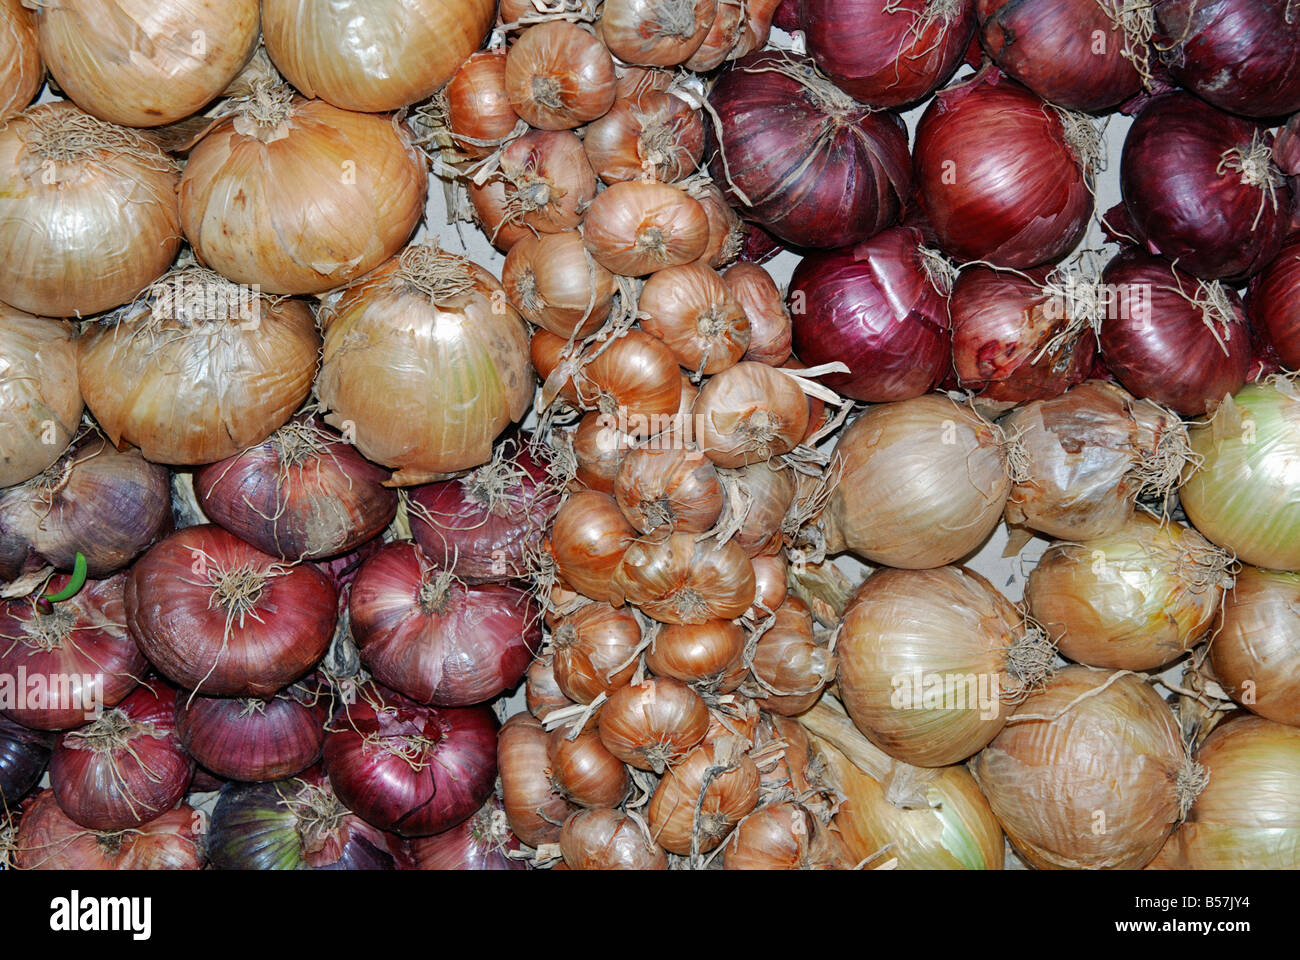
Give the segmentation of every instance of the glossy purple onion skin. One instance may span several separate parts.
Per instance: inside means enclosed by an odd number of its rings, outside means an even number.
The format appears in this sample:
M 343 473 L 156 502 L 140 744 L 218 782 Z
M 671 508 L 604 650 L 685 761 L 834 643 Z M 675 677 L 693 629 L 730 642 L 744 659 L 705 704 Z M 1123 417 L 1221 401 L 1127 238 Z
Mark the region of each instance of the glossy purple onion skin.
M 325 764 L 333 789 L 346 806 L 374 826 L 407 837 L 429 836 L 452 828 L 475 813 L 491 794 L 496 776 L 496 716 L 488 706 L 461 708 L 426 708 L 390 691 L 382 691 L 382 703 L 391 708 L 377 711 L 371 703 L 361 702 L 341 707 L 334 717 L 325 744 Z M 414 765 L 384 746 L 406 751 L 416 759 Z
M 1274 117 L 1300 110 L 1300 13 L 1284 0 L 1157 0 L 1155 7 L 1157 30 L 1154 39 L 1175 82 L 1222 110 L 1253 117 Z
M 1079 156 L 1066 141 L 1063 124 L 1046 103 L 1022 86 L 990 70 L 964 84 L 941 91 L 928 106 L 917 127 L 914 157 L 919 212 L 930 222 L 944 252 L 960 260 L 983 260 L 997 265 L 1023 269 L 1061 260 L 1083 238 L 1094 206 Z
M 1199 416 L 1245 385 L 1255 352 L 1239 295 L 1229 290 L 1226 295 L 1234 310 L 1234 321 L 1225 333 L 1217 322 L 1213 330 L 1205 323 L 1203 313 L 1179 293 L 1180 284 L 1188 297 L 1197 297 L 1197 281 L 1159 258 L 1131 248 L 1118 254 L 1103 271 L 1103 281 L 1118 292 L 1114 303 L 1122 305 L 1108 311 L 1100 335 L 1102 357 L 1123 386 L 1136 397 L 1154 400 L 1185 416 Z M 1222 348 L 1215 336 L 1216 331 L 1223 342 Z M 1139 306 L 1145 300 L 1150 309 Z
M 1281 365 L 1291 370 L 1300 369 L 1300 243 L 1293 242 L 1284 248 L 1273 262 L 1252 281 L 1247 297 L 1247 310 L 1252 322 L 1265 336 L 1274 349 Z
M 47 734 L 31 730 L 0 715 L 0 814 L 5 808 L 16 809 L 20 800 L 38 783 L 48 764 L 51 753 L 51 737 Z
M 837 107 L 812 94 L 796 80 L 770 69 L 784 63 L 812 74 L 811 60 L 761 52 L 742 58 L 720 76 L 708 99 L 721 121 L 722 140 L 719 146 L 716 124 L 709 125 L 710 173 L 743 217 L 756 221 L 785 243 L 817 249 L 836 248 L 858 243 L 896 222 L 911 185 L 906 129 L 898 116 L 852 103 L 823 78 L 816 81 L 846 101 Z
M 937 288 L 926 273 L 918 252 L 923 242 L 919 230 L 897 226 L 851 248 L 810 254 L 795 268 L 788 295 L 793 325 L 793 342 L 796 355 L 809 367 L 838 360 L 849 366 L 851 374 L 827 374 L 818 380 L 843 395 L 864 402 L 890 402 L 927 394 L 948 372 L 950 349 L 947 296 Z
M 1293 199 L 1291 186 L 1283 180 L 1275 186 L 1276 207 L 1267 190 L 1243 182 L 1241 173 L 1227 169 L 1219 173 L 1225 154 L 1234 149 L 1250 150 L 1254 136 L 1263 132 L 1255 123 L 1226 114 L 1181 91 L 1154 99 L 1134 121 L 1124 143 L 1121 167 L 1121 189 L 1129 220 L 1147 246 L 1198 278 L 1243 280 L 1259 271 L 1277 255 L 1286 236 Z
M 895 108 L 918 102 L 947 81 L 957 69 L 973 37 L 976 23 L 973 0 L 960 0 L 952 17 L 932 19 L 923 29 L 917 29 L 918 18 L 927 8 L 927 0 L 907 0 L 894 12 L 886 12 L 883 0 L 800 0 L 798 26 L 805 34 L 808 52 L 819 68 L 855 99 L 877 108 Z
M 324 741 L 323 712 L 287 696 L 272 697 L 258 709 L 245 700 L 181 696 L 176 704 L 176 726 L 182 745 L 200 764 L 222 778 L 239 781 L 271 781 L 294 775 L 308 768 L 320 758 Z

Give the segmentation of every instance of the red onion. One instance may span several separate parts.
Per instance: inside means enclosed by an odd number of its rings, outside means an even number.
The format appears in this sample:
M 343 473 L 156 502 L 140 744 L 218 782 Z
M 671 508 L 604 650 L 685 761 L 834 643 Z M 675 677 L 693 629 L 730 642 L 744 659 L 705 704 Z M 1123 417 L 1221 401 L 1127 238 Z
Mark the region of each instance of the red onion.
M 24 811 L 18 832 L 15 862 L 21 870 L 199 870 L 204 860 L 199 833 L 204 818 L 186 803 L 139 827 L 127 831 L 93 832 L 69 819 L 58 805 L 53 790 L 45 790 L 35 797 Z
M 920 231 L 897 226 L 851 248 L 810 254 L 796 268 L 788 291 L 795 352 L 802 362 L 813 366 L 838 360 L 847 363 L 851 373 L 825 375 L 820 382 L 852 399 L 870 402 L 888 402 L 916 397 L 933 389 L 949 370 L 950 352 L 947 278 L 933 273 L 923 249 Z
M 129 635 L 123 601 L 128 574 L 124 572 L 105 580 L 89 581 L 74 598 L 54 605 L 51 611 L 43 612 L 36 598 L 0 602 L 0 707 L 4 715 L 28 727 L 43 730 L 65 730 L 83 725 L 98 706 L 106 708 L 117 705 L 137 686 L 148 662 Z M 71 578 L 60 574 L 51 579 L 44 590 L 52 594 L 62 589 Z
M 194 486 L 200 507 L 211 520 L 265 553 L 291 560 L 316 559 L 348 552 L 384 531 L 397 511 L 398 493 L 383 486 L 392 474 L 368 461 L 333 431 L 312 420 L 298 418 L 276 431 L 265 442 L 220 462 L 203 467 L 194 474 Z
M 801 12 L 800 7 L 800 0 L 781 0 L 774 14 L 773 26 L 790 33 L 803 29 L 800 23 Z
M 0 815 L 4 810 L 16 808 L 19 802 L 30 789 L 36 785 L 45 771 L 51 752 L 50 737 L 0 716 Z
M 341 706 L 332 720 L 325 747 L 325 765 L 335 792 L 345 805 L 373 825 L 406 837 L 428 836 L 453 828 L 477 811 L 491 793 L 497 772 L 496 744 L 497 721 L 490 707 L 432 708 L 420 706 L 393 692 L 366 686 L 356 704 Z
M 1255 325 L 1262 330 L 1276 351 L 1281 364 L 1291 370 L 1300 369 L 1300 243 L 1293 242 L 1282 250 L 1276 259 L 1252 281 L 1247 298 L 1249 316 Z
M 762 52 L 742 58 L 720 76 L 708 99 L 719 120 L 710 131 L 710 173 L 739 211 L 790 244 L 829 249 L 858 243 L 896 222 L 910 186 L 906 132 L 901 120 L 892 113 L 874 112 L 855 102 L 817 72 L 810 61 L 780 52 Z
M 526 860 L 510 858 L 509 853 L 520 849 L 520 842 L 511 831 L 500 799 L 493 796 L 478 812 L 463 823 L 445 832 L 433 836 L 419 838 L 411 842 L 411 852 L 418 870 L 472 870 L 481 871 L 526 870 L 528 866 Z
M 1300 110 L 1300 18 L 1289 0 L 1159 0 L 1154 4 L 1157 27 L 1155 41 L 1175 82 L 1223 110 L 1255 117 L 1278 116 Z
M 1175 92 L 1154 99 L 1132 123 L 1124 143 L 1121 170 L 1121 188 L 1126 209 L 1136 233 L 1153 251 L 1177 262 L 1180 268 L 1202 279 L 1245 278 L 1263 268 L 1282 247 L 1291 213 L 1292 189 L 1271 160 L 1270 140 L 1256 124 L 1216 110 L 1187 93 Z
M 985 260 L 1001 266 L 1024 268 L 1059 260 L 1081 240 L 1093 210 L 1093 198 L 1089 190 L 1097 148 L 1097 133 L 1084 118 L 1057 110 L 1021 86 L 990 70 L 963 84 L 941 91 L 927 108 L 918 125 L 914 153 L 920 211 L 931 223 L 945 252 L 963 260 Z
M 316 699 L 300 688 L 291 689 L 269 699 L 232 699 L 195 697 L 187 702 L 181 697 L 176 706 L 177 732 L 186 751 L 207 769 L 226 779 L 242 781 L 273 781 L 299 773 L 318 761 L 323 748 L 325 711 L 310 701 Z
M 364 663 L 379 682 L 419 702 L 441 706 L 467 706 L 489 700 L 517 685 L 541 644 L 540 611 L 525 591 L 502 584 L 465 585 L 450 572 L 436 570 L 413 542 L 393 542 L 365 564 L 352 588 L 350 603 L 351 628 Z
M 176 690 L 154 679 L 85 727 L 65 733 L 54 750 L 50 768 L 50 782 L 61 808 L 71 819 L 84 826 L 100 831 L 125 830 L 149 822 L 173 807 L 184 795 L 192 778 L 193 762 L 181 745 L 175 729 Z
M 133 567 L 126 591 L 126 611 L 133 638 L 157 668 L 176 684 L 204 695 L 254 697 L 270 695 L 303 676 L 326 654 L 337 618 L 336 592 L 326 577 L 311 565 L 288 566 L 212 524 L 184 529 L 156 545 Z
M 976 29 L 973 0 L 802 0 L 796 28 L 805 33 L 807 48 L 819 68 L 854 98 L 873 107 L 895 107 L 917 102 L 946 82 L 955 73 Z
M 1114 291 L 1113 304 L 1100 330 L 1101 355 L 1121 383 L 1134 396 L 1153 400 L 1188 416 L 1199 416 L 1244 386 L 1254 353 L 1240 297 L 1217 281 L 1199 282 L 1161 259 L 1131 248 L 1115 256 L 1102 275 L 1108 291 Z
M 450 569 L 468 580 L 504 580 L 526 576 L 528 555 L 538 550 L 548 525 L 559 504 L 558 492 L 548 477 L 547 465 L 533 458 L 526 446 L 509 441 L 499 446 L 491 462 L 461 478 L 420 486 L 411 491 L 411 529 L 415 540 L 436 565 Z

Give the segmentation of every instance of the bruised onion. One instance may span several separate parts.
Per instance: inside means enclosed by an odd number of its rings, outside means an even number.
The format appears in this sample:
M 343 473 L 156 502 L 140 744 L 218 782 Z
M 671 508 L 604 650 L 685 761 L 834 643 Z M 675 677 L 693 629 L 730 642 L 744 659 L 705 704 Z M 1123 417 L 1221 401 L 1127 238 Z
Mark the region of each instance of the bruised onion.
M 694 855 L 708 851 L 719 845 L 738 822 L 756 807 L 759 797 L 759 773 L 754 761 L 744 751 L 744 743 L 739 737 L 722 737 L 697 747 L 679 763 L 666 771 L 648 805 L 648 824 L 657 842 L 670 852 L 682 855 Z
M 427 870 L 524 870 L 529 868 L 525 860 L 510 855 L 520 849 L 520 842 L 510 829 L 501 800 L 493 795 L 479 812 L 460 825 L 437 835 L 415 839 L 411 843 L 411 853 L 416 869 Z
M 699 451 L 682 444 L 657 444 L 653 438 L 628 451 L 622 458 L 614 483 L 614 493 L 622 513 L 640 533 L 650 534 L 659 531 L 691 533 L 702 533 L 711 529 L 721 515 L 724 504 L 723 487 L 713 463 Z
M 616 807 L 627 797 L 631 784 L 630 778 L 622 761 L 613 755 L 602 743 L 596 729 L 589 728 L 572 737 L 568 725 L 562 725 L 551 732 L 548 747 L 551 777 L 556 791 L 572 803 L 589 808 Z
M 597 27 L 600 37 L 618 59 L 629 64 L 657 66 L 672 66 L 685 62 L 702 45 L 713 23 L 717 9 L 717 0 L 605 0 Z
M 710 237 L 709 221 L 701 204 L 689 194 L 678 187 L 653 181 L 633 180 L 614 184 L 597 196 L 588 209 L 584 225 L 584 242 L 595 260 L 613 273 L 630 276 L 642 276 L 668 267 L 693 262 L 705 253 Z
M 699 113 L 673 94 L 655 91 L 647 91 L 634 97 L 617 100 L 607 114 L 588 125 L 583 138 L 583 144 L 587 157 L 600 179 L 607 184 L 640 178 L 674 182 L 689 176 L 700 162 L 703 152 L 704 130 Z
M 53 790 L 43 790 L 25 809 L 16 839 L 15 862 L 19 869 L 32 870 L 199 870 L 203 864 L 202 814 L 184 803 L 137 828 L 121 831 L 93 832 L 71 820 L 59 807 Z
M 320 757 L 324 741 L 324 711 L 318 710 L 303 690 L 291 688 L 287 691 L 265 699 L 178 698 L 176 705 L 176 731 L 184 750 L 206 769 L 224 778 L 241 781 L 274 781 L 297 774 L 314 764 Z
M 710 714 L 702 698 L 687 685 L 671 678 L 656 677 L 634 684 L 624 685 L 614 692 L 599 714 L 599 735 L 602 743 L 618 759 L 636 768 L 661 774 L 683 760 L 704 738 L 710 725 Z
M 750 344 L 749 323 L 744 311 L 718 273 L 706 266 L 695 263 L 669 267 L 654 274 L 644 285 L 637 305 L 643 331 L 665 342 L 682 368 L 699 374 L 715 374 L 735 364 L 744 355 Z
M 768 460 L 792 451 L 803 439 L 808 425 L 810 409 L 802 389 L 794 379 L 765 364 L 748 361 L 741 361 L 709 379 L 701 390 L 694 406 L 695 441 L 706 455 L 720 467 L 737 467 Z
M 602 601 L 610 599 L 614 594 L 613 580 L 625 553 L 634 540 L 636 532 L 626 520 L 612 497 L 595 491 L 582 491 L 572 495 L 557 512 L 552 529 L 551 542 L 559 575 L 574 589 L 593 600 Z
M 501 283 L 510 301 L 526 320 L 562 338 L 590 336 L 603 325 L 610 312 L 615 288 L 614 276 L 594 260 L 584 246 L 582 235 L 575 230 L 524 236 L 512 246 L 502 269 Z
M 36 26 L 32 13 L 21 5 L 20 0 L 5 0 L 0 5 L 0 47 L 5 65 L 0 71 L 0 122 L 4 122 L 27 107 L 36 96 L 44 81 L 44 68 L 38 51 Z
M 549 760 L 548 748 L 549 736 L 540 721 L 526 713 L 519 713 L 510 717 L 499 730 L 497 753 L 504 809 L 510 828 L 522 842 L 534 847 L 557 841 L 562 824 L 576 808 L 556 792 L 547 771 Z
M 616 609 L 604 603 L 590 603 L 559 619 L 552 630 L 551 643 L 554 653 L 553 668 L 555 680 L 561 692 L 573 702 L 588 704 L 602 694 L 612 694 L 630 680 L 636 669 L 636 655 L 641 646 L 642 632 L 637 619 L 627 609 Z
M 1253 713 L 1274 721 L 1300 727 L 1300 574 L 1278 572 L 1246 567 L 1237 572 L 1234 589 L 1224 594 L 1221 620 L 1209 646 L 1210 661 L 1216 679 L 1227 693 Z
M 752 565 L 742 549 L 733 541 L 722 542 L 712 539 L 699 539 L 689 533 L 674 533 L 659 543 L 634 542 L 625 552 L 614 576 L 614 584 L 621 596 L 654 619 L 666 623 L 702 623 L 711 619 L 733 619 L 742 615 L 752 604 L 755 594 L 755 581 Z
M 21 484 L 41 474 L 60 459 L 79 426 L 83 405 L 76 374 L 77 343 L 70 325 L 56 320 L 32 316 L 0 303 L 0 488 Z
M 573 814 L 564 824 L 558 840 L 566 865 L 575 870 L 668 870 L 666 851 L 653 841 L 644 822 L 621 810 L 611 809 L 589 809 Z
M 656 633 L 646 654 L 646 666 L 656 676 L 676 679 L 698 688 L 723 694 L 730 693 L 741 685 L 747 674 L 743 660 L 746 644 L 745 633 L 735 621 L 716 619 L 700 624 L 662 624 Z
M 528 27 L 511 46 L 506 61 L 505 86 L 510 105 L 521 118 L 540 130 L 569 130 L 603 116 L 615 101 L 615 81 L 614 64 L 609 51 L 594 36 L 575 24 L 561 20 L 553 20 Z

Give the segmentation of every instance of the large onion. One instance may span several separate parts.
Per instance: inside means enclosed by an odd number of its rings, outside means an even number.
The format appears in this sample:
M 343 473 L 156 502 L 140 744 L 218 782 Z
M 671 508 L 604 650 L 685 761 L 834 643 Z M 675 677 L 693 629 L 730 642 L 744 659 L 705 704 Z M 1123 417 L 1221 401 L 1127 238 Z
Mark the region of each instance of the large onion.
M 0 488 L 18 485 L 38 475 L 58 461 L 72 439 L 82 416 L 82 399 L 76 380 L 77 346 L 71 326 L 60 321 L 32 316 L 0 303 Z
M 20 0 L 3 0 L 0 4 L 0 61 L 5 64 L 0 70 L 0 123 L 25 109 L 35 97 L 44 81 L 44 69 L 38 51 L 35 22 L 30 11 L 23 7 Z

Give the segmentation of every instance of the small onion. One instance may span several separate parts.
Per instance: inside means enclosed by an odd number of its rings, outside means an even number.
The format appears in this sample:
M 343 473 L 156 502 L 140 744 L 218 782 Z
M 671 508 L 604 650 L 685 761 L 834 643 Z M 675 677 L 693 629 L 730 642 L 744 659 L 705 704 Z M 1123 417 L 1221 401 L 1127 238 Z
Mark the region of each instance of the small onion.
M 779 553 L 773 556 L 759 556 L 751 558 L 756 578 L 756 590 L 755 607 L 745 615 L 747 619 L 756 620 L 763 619 L 757 613 L 762 610 L 765 615 L 779 608 L 788 594 L 787 578 L 789 565 L 783 553 Z
M 583 145 L 590 163 L 602 181 L 607 184 L 640 178 L 674 182 L 682 179 L 694 171 L 703 156 L 704 128 L 699 113 L 678 97 L 665 92 L 647 91 L 635 97 L 617 100 L 607 114 L 588 125 L 583 138 Z
M 719 189 L 711 181 L 702 185 L 692 185 L 691 192 L 703 209 L 709 225 L 709 238 L 704 251 L 696 262 L 717 269 L 721 268 L 735 261 L 743 251 L 747 227 Z
M 718 0 L 715 17 L 703 42 L 683 65 L 688 70 L 698 73 L 706 73 L 718 67 L 726 60 L 736 57 L 736 49 L 742 41 L 752 42 L 749 32 L 749 5 L 747 0 Z M 772 0 L 762 0 L 767 6 L 771 5 Z M 738 55 L 749 52 L 752 46 Z M 756 46 L 764 46 L 765 39 Z
M 58 806 L 53 790 L 44 790 L 24 810 L 16 841 L 15 864 L 21 870 L 199 870 L 204 861 L 201 827 L 203 820 L 201 813 L 184 803 L 139 827 L 126 831 L 93 832 L 71 820 Z
M 0 68 L 0 122 L 4 122 L 27 107 L 36 96 L 44 81 L 44 68 L 38 51 L 36 24 L 31 12 L 22 6 L 19 0 L 4 0 L 0 5 L 0 61 L 6 65 Z
M 76 373 L 77 344 L 71 325 L 57 320 L 31 316 L 0 303 L 0 489 L 24 483 L 56 464 L 70 443 L 80 424 L 83 406 Z
M 572 803 L 589 808 L 616 807 L 627 797 L 632 782 L 623 763 L 603 745 L 595 728 L 589 728 L 571 737 L 569 725 L 562 725 L 551 732 L 548 745 L 551 778 L 556 792 Z
M 638 443 L 636 438 L 619 430 L 617 426 L 610 423 L 612 417 L 594 412 L 585 415 L 570 436 L 576 467 L 575 480 L 587 489 L 614 495 L 616 480 L 622 463 L 627 454 Z
M 682 761 L 690 751 L 703 741 L 710 726 L 710 712 L 698 694 L 684 683 L 670 678 L 658 677 L 619 687 L 603 706 L 599 715 L 599 735 L 602 743 L 618 759 L 636 768 L 660 774 Z
M 760 362 L 773 366 L 781 366 L 791 357 L 792 323 L 781 293 L 771 275 L 762 267 L 755 263 L 741 262 L 728 267 L 722 275 L 733 297 L 743 310 L 750 325 L 750 343 L 742 359 Z
M 799 804 L 791 801 L 781 801 L 762 807 L 745 817 L 728 841 L 724 850 L 724 869 L 737 870 L 814 869 L 820 867 L 813 849 L 813 838 L 818 829 L 811 814 Z
M 226 779 L 241 781 L 275 781 L 301 773 L 320 759 L 324 741 L 324 710 L 317 708 L 303 689 L 292 688 L 268 699 L 178 698 L 176 704 L 176 732 L 185 750 L 206 769 Z
M 525 691 L 528 710 L 534 717 L 544 721 L 550 712 L 572 706 L 573 702 L 565 695 L 555 678 L 553 654 L 536 657 L 525 673 Z
M 735 621 L 716 619 L 700 624 L 663 624 L 656 633 L 646 654 L 646 666 L 656 676 L 676 679 L 701 689 L 722 694 L 730 693 L 740 686 L 747 674 L 743 660 L 746 643 L 745 633 Z
M 588 209 L 584 226 L 584 242 L 596 261 L 614 273 L 629 276 L 640 276 L 699 259 L 705 253 L 710 236 L 709 222 L 701 203 L 678 187 L 653 181 L 634 180 L 614 184 L 598 195 Z
M 698 539 L 690 533 L 674 533 L 659 543 L 634 542 L 625 552 L 614 576 L 614 585 L 623 597 L 654 619 L 666 623 L 703 623 L 711 619 L 733 619 L 741 616 L 752 605 L 755 595 L 755 580 L 752 565 L 741 547 L 733 541 L 721 543 L 713 539 Z
M 577 383 L 569 388 L 585 407 L 598 409 L 605 417 L 604 428 L 635 436 L 653 436 L 675 427 L 683 405 L 683 378 L 670 350 L 663 342 L 639 330 L 632 330 L 617 339 L 597 347 L 592 356 L 584 355 L 578 363 L 563 357 L 552 373 L 539 370 L 547 380 L 544 392 L 556 389 L 554 383 L 566 375 Z M 547 338 L 554 336 L 538 330 L 534 343 L 545 334 Z
M 1221 623 L 1210 644 L 1209 655 L 1215 678 L 1232 698 L 1254 713 L 1274 721 L 1300 727 L 1300 574 L 1284 573 L 1245 567 L 1237 575 L 1234 588 L 1223 596 Z
M 767 462 L 759 462 L 745 467 L 721 471 L 727 481 L 728 528 L 735 526 L 734 542 L 751 558 L 779 553 L 783 544 L 784 524 L 799 491 L 796 471 Z
M 541 723 L 527 713 L 519 713 L 510 717 L 499 731 L 497 753 L 504 809 L 510 828 L 522 842 L 534 847 L 558 841 L 562 823 L 576 808 L 556 792 L 547 771 L 549 764 L 548 744 L 549 736 Z
M 748 361 L 741 361 L 709 379 L 700 392 L 694 406 L 695 440 L 706 455 L 720 467 L 738 467 L 771 459 L 792 451 L 804 438 L 809 422 L 810 408 L 804 392 L 794 379 L 765 364 Z
M 447 126 L 459 150 L 472 157 L 485 156 L 514 132 L 520 120 L 509 103 L 505 87 L 505 69 L 507 54 L 506 50 L 481 50 L 473 53 L 460 65 L 443 91 L 447 112 Z
M 657 531 L 691 533 L 702 533 L 711 529 L 721 515 L 724 504 L 723 487 L 713 463 L 699 451 L 680 444 L 657 444 L 653 438 L 628 451 L 622 458 L 614 483 L 614 495 L 624 515 L 639 532 L 649 534 Z
M 570 130 L 603 116 L 615 102 L 615 81 L 614 64 L 609 52 L 594 36 L 573 23 L 555 20 L 528 27 L 511 46 L 506 63 L 505 86 L 510 105 L 518 115 L 532 126 L 544 130 Z
M 554 652 L 553 671 L 557 687 L 569 700 L 584 704 L 590 703 L 603 693 L 609 695 L 628 683 L 636 669 L 636 653 L 641 647 L 642 631 L 634 615 L 625 609 L 615 609 L 604 603 L 590 603 L 559 619 L 552 630 L 551 643 Z
M 574 870 L 668 870 L 666 851 L 652 840 L 643 822 L 620 810 L 610 809 L 591 809 L 576 813 L 566 820 L 558 840 L 566 865 Z
M 702 375 L 716 374 L 735 364 L 744 355 L 750 344 L 749 322 L 740 304 L 733 298 L 727 285 L 716 271 L 697 263 L 669 267 L 654 274 L 644 285 L 638 304 L 641 329 L 665 342 L 681 367 Z
M 648 825 L 657 842 L 670 852 L 682 855 L 707 852 L 720 844 L 738 822 L 755 808 L 759 799 L 759 773 L 754 761 L 744 752 L 744 743 L 738 737 L 722 737 L 695 748 L 681 762 L 666 771 L 650 801 L 648 809 Z
M 599 36 L 618 59 L 629 64 L 656 66 L 672 66 L 683 63 L 693 55 L 705 41 L 716 15 L 719 0 L 605 0 L 598 25 Z
M 501 283 L 511 303 L 526 320 L 562 338 L 590 336 L 603 325 L 610 312 L 615 286 L 614 276 L 594 260 L 584 246 L 582 236 L 577 230 L 524 236 L 512 246 L 502 269 Z
M 602 601 L 610 600 L 614 595 L 613 579 L 627 550 L 634 541 L 637 532 L 626 520 L 612 496 L 594 491 L 582 491 L 572 495 L 557 512 L 552 529 L 551 542 L 559 575 L 574 589 L 593 600 Z
M 755 680 L 754 697 L 760 708 L 771 713 L 792 716 L 802 713 L 816 703 L 825 687 L 836 678 L 837 658 L 825 640 L 815 637 L 813 619 L 807 605 L 796 597 L 790 597 L 775 611 L 773 623 L 764 629 L 753 649 L 749 668 Z
M 520 842 L 510 829 L 501 800 L 493 795 L 481 810 L 459 826 L 440 834 L 411 840 L 411 855 L 417 870 L 478 870 L 511 871 L 528 869 L 527 861 L 510 856 L 520 849 Z

